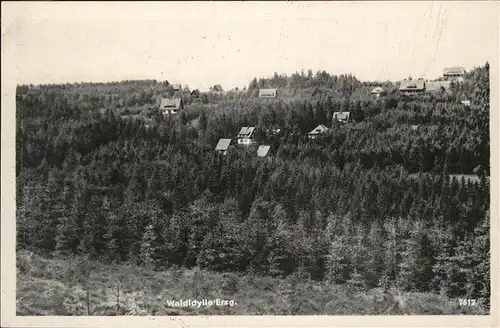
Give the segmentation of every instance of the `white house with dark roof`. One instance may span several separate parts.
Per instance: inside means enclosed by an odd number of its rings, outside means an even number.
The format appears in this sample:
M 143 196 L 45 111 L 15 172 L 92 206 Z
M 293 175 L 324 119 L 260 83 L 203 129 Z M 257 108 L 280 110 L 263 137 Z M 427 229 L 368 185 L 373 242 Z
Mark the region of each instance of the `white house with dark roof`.
M 350 112 L 334 112 L 332 118 L 332 119 L 337 121 L 341 123 L 345 123 L 349 122 L 350 116 Z
M 310 132 L 309 133 L 308 135 L 310 139 L 314 139 L 320 135 L 328 131 L 329 129 L 329 128 L 322 124 L 320 124 Z
M 259 89 L 259 98 L 276 98 L 277 96 L 277 89 Z
M 225 155 L 226 154 L 231 142 L 231 139 L 220 139 L 217 144 L 215 148 L 216 151 L 221 153 Z
M 177 114 L 184 109 L 184 106 L 182 98 L 176 98 L 172 99 L 162 98 L 161 101 L 160 106 L 159 108 L 162 113 L 166 115 L 173 114 Z
M 260 157 L 266 157 L 268 155 L 270 148 L 270 146 L 268 145 L 260 145 L 257 150 L 257 156 Z
M 242 127 L 239 133 L 238 134 L 238 144 L 252 144 L 254 141 L 253 136 L 254 138 L 255 127 Z
M 445 79 L 452 80 L 463 81 L 463 80 L 465 73 L 465 68 L 457 66 L 453 67 L 445 67 L 443 70 L 443 76 Z

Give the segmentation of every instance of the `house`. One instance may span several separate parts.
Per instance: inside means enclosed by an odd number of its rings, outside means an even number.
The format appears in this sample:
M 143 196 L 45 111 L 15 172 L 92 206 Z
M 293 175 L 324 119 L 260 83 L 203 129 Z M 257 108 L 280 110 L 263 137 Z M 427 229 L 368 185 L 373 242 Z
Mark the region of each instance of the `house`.
M 260 145 L 257 150 L 257 156 L 260 157 L 266 157 L 268 155 L 270 148 L 270 146 L 268 145 Z
M 277 89 L 259 89 L 259 98 L 276 98 L 277 96 Z
M 463 80 L 465 73 L 465 69 L 462 67 L 445 67 L 443 71 L 443 76 L 445 79 L 452 80 L 463 81 Z
M 381 87 L 380 86 L 376 87 L 369 93 L 377 97 L 383 96 L 385 94 L 385 90 Z
M 182 90 L 182 88 L 181 84 L 171 84 L 172 87 L 174 91 L 178 91 Z
M 461 103 L 466 106 L 470 107 L 471 103 L 470 100 L 462 100 Z
M 349 121 L 350 117 L 350 112 L 334 112 L 332 118 L 332 119 L 342 123 L 346 123 Z
M 277 135 L 281 133 L 281 128 L 272 128 L 271 127 L 270 132 L 272 135 Z
M 191 98 L 200 98 L 201 96 L 200 91 L 198 89 L 194 89 L 190 94 Z
M 446 91 L 450 90 L 451 81 L 429 81 L 427 82 L 425 82 L 425 91 L 428 92 L 436 92 L 442 90 L 443 88 L 445 92 Z
M 162 113 L 166 115 L 171 114 L 176 114 L 180 111 L 184 109 L 184 105 L 182 99 L 183 98 L 179 98 L 169 99 L 163 98 L 162 100 L 161 98 L 160 108 L 159 108 Z
M 415 95 L 423 93 L 425 89 L 425 83 L 423 79 L 419 79 L 417 80 L 405 80 L 401 81 L 400 85 L 399 90 L 401 94 L 409 96 L 410 95 Z
M 218 152 L 223 154 L 224 155 L 226 154 L 231 142 L 231 139 L 220 139 L 217 144 L 215 150 Z
M 321 134 L 322 134 L 328 131 L 329 130 L 325 125 L 321 124 L 320 124 L 308 134 L 310 139 L 314 139 Z
M 238 144 L 250 144 L 254 142 L 253 138 L 255 130 L 255 127 L 242 127 L 239 133 L 238 134 Z
M 222 93 L 223 91 L 223 89 L 221 85 L 220 84 L 213 86 L 210 90 L 210 91 L 218 93 Z

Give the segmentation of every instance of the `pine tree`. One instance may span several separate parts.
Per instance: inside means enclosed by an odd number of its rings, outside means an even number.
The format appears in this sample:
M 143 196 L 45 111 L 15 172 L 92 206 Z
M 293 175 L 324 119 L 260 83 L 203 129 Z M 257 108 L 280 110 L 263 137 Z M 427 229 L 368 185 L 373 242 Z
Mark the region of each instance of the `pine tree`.
M 142 265 L 149 268 L 154 266 L 157 260 L 156 258 L 158 250 L 156 243 L 157 237 L 153 224 L 149 224 L 146 228 L 143 234 L 141 239 L 140 250 L 140 258 Z

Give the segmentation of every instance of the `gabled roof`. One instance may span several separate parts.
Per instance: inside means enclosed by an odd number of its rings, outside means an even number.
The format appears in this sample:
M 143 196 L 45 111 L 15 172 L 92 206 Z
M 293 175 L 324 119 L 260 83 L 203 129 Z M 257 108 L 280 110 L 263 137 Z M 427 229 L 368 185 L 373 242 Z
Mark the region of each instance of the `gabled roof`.
M 276 97 L 277 95 L 277 89 L 259 89 L 259 97 Z
M 376 94 L 384 92 L 384 89 L 383 88 L 379 86 L 380 87 L 375 87 L 371 92 L 371 94 Z
M 415 80 L 405 80 L 401 81 L 401 82 L 399 90 L 402 91 L 409 91 L 420 90 L 424 90 L 425 87 L 425 83 L 423 79 L 419 79 Z
M 348 120 L 350 116 L 350 112 L 334 112 L 333 114 L 333 118 L 337 120 Z
M 328 130 L 328 129 L 325 125 L 321 124 L 320 124 L 309 133 L 310 135 L 319 134 L 324 132 Z
M 231 142 L 231 139 L 219 139 L 218 144 L 216 146 L 215 150 L 220 151 L 226 151 L 228 148 Z
M 255 127 L 242 127 L 239 133 L 237 134 L 240 136 L 251 136 L 253 133 L 255 129 Z
M 218 92 L 222 92 L 223 90 L 222 86 L 219 84 L 215 85 L 212 89 L 212 91 Z
M 198 97 L 199 99 L 200 95 L 200 91 L 197 89 L 195 89 L 191 91 L 191 96 Z
M 445 67 L 443 70 L 443 75 L 450 74 L 465 74 L 465 68 L 457 66 L 453 67 Z
M 270 149 L 270 146 L 268 145 L 262 145 L 258 147 L 257 152 L 257 156 L 262 157 L 266 157 Z
M 180 98 L 176 98 L 172 99 L 162 98 L 161 101 L 160 105 L 160 109 L 180 109 L 182 105 L 182 99 Z
M 172 84 L 170 85 L 174 88 L 173 89 L 177 91 L 177 90 L 181 90 L 182 89 L 182 85 L 180 84 Z

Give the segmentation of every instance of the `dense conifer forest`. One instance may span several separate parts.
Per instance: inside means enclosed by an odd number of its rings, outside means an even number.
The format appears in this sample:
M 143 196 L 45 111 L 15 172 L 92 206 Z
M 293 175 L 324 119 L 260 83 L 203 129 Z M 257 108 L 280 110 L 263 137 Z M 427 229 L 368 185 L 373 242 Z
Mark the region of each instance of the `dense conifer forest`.
M 16 154 L 17 248 L 50 257 L 84 255 L 96 262 L 118 265 L 129 263 L 158 271 L 171 268 L 198 269 L 251 276 L 295 277 L 366 289 L 395 287 L 402 291 L 435 293 L 451 298 L 473 298 L 488 306 L 490 289 L 489 217 L 489 148 L 489 64 L 469 70 L 463 82 L 452 83 L 451 88 L 415 97 L 402 97 L 395 82 L 363 82 L 350 75 L 305 72 L 253 79 L 244 90 L 231 90 L 221 94 L 207 92 L 192 100 L 188 86 L 176 92 L 168 82 L 153 80 L 30 86 L 18 86 L 16 95 L 17 113 Z M 226 156 L 213 151 L 220 138 L 235 138 L 242 125 L 257 127 L 257 143 L 271 145 L 269 157 L 257 158 L 255 146 L 239 147 L 234 141 Z M 183 97 L 186 109 L 179 115 L 162 116 L 157 109 L 161 97 Z M 334 111 L 350 111 L 353 122 L 341 125 L 331 118 Z M 306 134 L 321 123 L 332 129 L 318 139 L 310 140 Z M 277 99 L 258 99 L 258 88 L 278 88 Z M 369 92 L 378 84 L 387 89 L 387 95 L 375 99 Z M 459 102 L 466 96 L 472 103 L 468 107 Z M 279 134 L 270 133 L 275 128 L 281 129 Z

